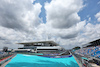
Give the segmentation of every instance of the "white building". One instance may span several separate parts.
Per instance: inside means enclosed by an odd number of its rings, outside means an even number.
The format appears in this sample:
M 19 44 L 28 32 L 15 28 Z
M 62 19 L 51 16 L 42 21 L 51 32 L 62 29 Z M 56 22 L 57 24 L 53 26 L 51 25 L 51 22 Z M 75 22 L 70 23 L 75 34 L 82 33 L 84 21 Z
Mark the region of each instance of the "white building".
M 61 47 L 56 43 L 52 41 L 42 41 L 38 42 L 31 42 L 19 43 L 16 44 L 20 44 L 25 46 L 21 48 L 18 48 L 19 51 L 20 49 L 20 51 L 24 49 L 24 50 L 27 49 L 31 49 L 31 51 L 33 51 L 34 53 L 34 51 L 38 52 L 45 51 L 56 51 L 64 49 Z

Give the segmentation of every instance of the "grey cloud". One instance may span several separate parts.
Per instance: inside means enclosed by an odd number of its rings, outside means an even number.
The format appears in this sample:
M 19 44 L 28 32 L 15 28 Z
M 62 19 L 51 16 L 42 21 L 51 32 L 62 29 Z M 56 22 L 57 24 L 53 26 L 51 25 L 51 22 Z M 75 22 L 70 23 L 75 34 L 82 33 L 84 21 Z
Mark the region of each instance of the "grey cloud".
M 6 40 L 6 38 L 0 36 L 0 40 Z
M 61 35 L 59 36 L 63 39 L 69 39 L 77 37 L 77 36 L 79 32 L 75 32 L 71 33 L 67 35 L 65 34 L 66 35 Z
M 12 42 L 8 40 L 7 40 L 3 43 L 6 44 L 12 44 Z
M 55 28 L 62 28 L 60 29 L 65 28 L 69 28 L 73 26 L 74 25 L 79 22 L 79 20 L 72 18 L 64 16 L 66 17 L 63 17 L 59 16 L 61 17 L 57 19 L 54 18 L 54 22 L 52 22 L 52 26 Z
M 30 26 L 33 27 L 37 26 L 38 24 L 39 26 L 39 22 L 40 20 L 38 16 L 41 10 L 38 10 L 42 7 L 40 6 L 42 5 L 38 4 L 33 5 L 31 1 L 25 0 L 20 0 L 22 1 L 18 0 L 14 1 L 14 0 L 7 1 L 1 0 L 0 3 L 0 25 L 4 27 L 13 29 L 18 30 L 28 31 Z M 39 8 L 36 9 L 37 5 Z M 31 14 L 29 13 L 34 12 Z
M 47 15 L 46 20 L 47 18 L 47 23 L 43 24 L 41 23 L 39 26 L 39 20 L 40 22 L 39 16 L 38 18 L 40 12 L 38 11 L 37 12 L 37 8 L 39 10 L 42 7 L 38 6 L 34 7 L 31 5 L 29 4 L 32 4 L 28 2 L 31 0 L 9 0 L 14 2 L 15 3 L 11 2 L 7 3 L 3 1 L 9 1 L 7 0 L 1 0 L 0 3 L 0 48 L 7 46 L 11 48 L 17 48 L 20 46 L 14 43 L 23 42 L 27 42 L 43 40 L 52 40 L 57 42 L 57 43 L 61 42 L 60 45 L 65 48 L 67 49 L 72 48 L 78 45 L 80 46 L 83 44 L 81 43 L 86 43 L 91 40 L 98 37 L 99 39 L 100 37 L 100 24 L 94 25 L 85 25 L 85 23 L 80 23 L 80 18 L 77 13 L 80 9 L 81 3 L 78 1 L 82 1 L 80 0 L 73 0 L 73 1 L 76 5 L 77 6 L 76 9 L 71 9 L 73 10 L 67 9 L 68 7 L 65 7 L 66 9 L 65 9 L 60 6 L 62 6 L 61 3 L 57 3 L 58 0 L 53 0 L 50 2 L 55 1 L 57 1 L 54 3 L 58 4 L 57 7 L 55 7 L 53 5 L 52 9 L 48 8 L 48 10 L 46 7 L 47 13 L 48 11 Z M 65 6 L 70 3 L 67 2 L 68 0 L 64 0 L 66 1 L 66 3 L 63 3 L 64 1 L 61 0 L 63 6 Z M 70 6 L 73 5 L 73 7 L 76 6 L 72 3 L 71 2 Z M 24 30 L 27 32 L 17 31 L 19 30 Z M 80 31 L 83 30 L 83 31 L 81 34 Z M 68 1 L 72 1 L 72 0 L 71 0 Z M 15 2 L 17 1 L 18 3 Z M 47 6 L 49 5 L 44 5 Z M 34 10 L 35 7 L 35 12 Z M 78 5 L 79 3 L 80 5 Z M 26 15 L 27 17 L 25 17 Z M 78 23 L 79 21 L 79 25 Z M 90 35 L 91 33 L 91 37 Z M 56 9 L 57 8 L 57 11 Z M 27 15 L 28 13 L 28 16 Z M 27 19 L 29 20 L 26 20 Z
M 41 11 L 41 7 L 42 7 L 39 3 L 33 4 L 31 3 L 33 3 L 32 0 L 0 0 L 0 48 L 5 47 L 3 46 L 8 46 L 12 48 L 18 48 L 18 45 L 12 45 L 18 42 L 29 41 L 33 41 L 33 38 L 36 38 L 35 33 L 36 32 L 35 28 L 40 24 L 41 20 L 39 17 L 39 15 Z
M 8 11 L 6 14 L 1 15 L 2 17 L 0 20 L 1 20 L 0 25 L 4 26 L 5 27 L 15 29 L 20 29 L 18 30 L 23 29 L 24 29 L 25 24 L 23 23 L 21 23 L 23 22 L 19 19 L 14 15 L 13 16 L 11 12 L 9 15 Z
M 0 25 L 8 28 L 17 29 L 22 29 L 24 27 L 22 25 L 24 24 L 20 24 L 23 22 L 19 20 L 22 20 L 17 18 L 19 18 L 17 15 L 17 9 L 16 9 L 14 4 L 10 4 L 8 1 L 8 3 L 2 0 L 1 1 L 0 5 L 1 3 L 0 11 L 0 22 L 1 20 Z M 2 8 L 2 6 L 3 6 L 3 7 Z

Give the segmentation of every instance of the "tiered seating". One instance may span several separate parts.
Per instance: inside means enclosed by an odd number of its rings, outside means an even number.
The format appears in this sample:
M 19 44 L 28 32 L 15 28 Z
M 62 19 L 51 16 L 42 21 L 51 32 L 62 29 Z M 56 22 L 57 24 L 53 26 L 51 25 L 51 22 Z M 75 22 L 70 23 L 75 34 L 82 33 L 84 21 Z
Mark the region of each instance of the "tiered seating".
M 75 51 L 76 54 L 79 54 L 83 56 L 90 56 L 100 58 L 100 46 L 95 46 L 97 47 L 91 47 L 80 49 Z

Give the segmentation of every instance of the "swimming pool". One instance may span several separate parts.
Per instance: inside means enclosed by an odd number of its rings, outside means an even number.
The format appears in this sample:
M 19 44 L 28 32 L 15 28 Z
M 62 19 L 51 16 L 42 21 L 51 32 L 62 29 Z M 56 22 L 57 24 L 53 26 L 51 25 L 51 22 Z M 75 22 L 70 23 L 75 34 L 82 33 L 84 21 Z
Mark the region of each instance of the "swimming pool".
M 63 58 L 49 58 L 43 57 L 32 55 L 31 55 L 17 54 L 16 57 L 15 57 L 4 67 L 79 67 L 75 59 L 73 58 L 75 57 Z

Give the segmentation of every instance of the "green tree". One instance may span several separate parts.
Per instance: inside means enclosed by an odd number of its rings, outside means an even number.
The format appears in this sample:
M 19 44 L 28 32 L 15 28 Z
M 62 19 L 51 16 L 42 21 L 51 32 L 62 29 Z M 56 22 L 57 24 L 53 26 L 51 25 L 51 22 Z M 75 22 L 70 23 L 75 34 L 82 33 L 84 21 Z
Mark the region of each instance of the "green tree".
M 7 52 L 8 51 L 8 47 L 3 47 L 3 52 Z

